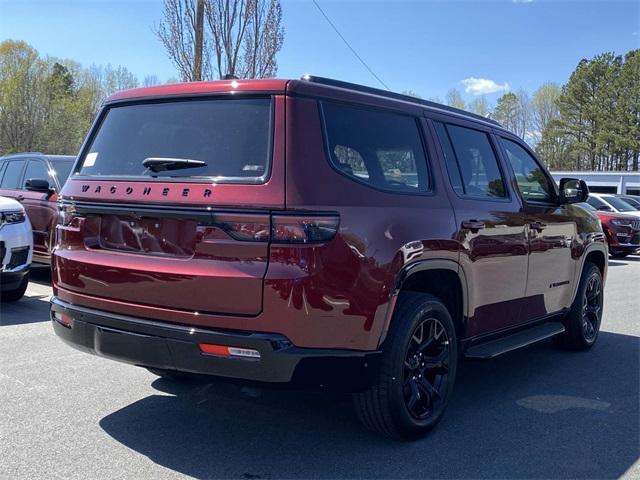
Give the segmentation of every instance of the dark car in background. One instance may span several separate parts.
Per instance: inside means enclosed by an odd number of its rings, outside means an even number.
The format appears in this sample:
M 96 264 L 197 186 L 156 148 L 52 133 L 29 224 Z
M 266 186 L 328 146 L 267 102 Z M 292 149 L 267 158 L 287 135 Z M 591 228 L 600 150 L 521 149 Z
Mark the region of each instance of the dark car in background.
M 51 259 L 51 252 L 58 212 L 57 207 L 58 195 L 70 173 L 76 157 L 68 155 L 47 155 L 35 152 L 9 155 L 0 158 L 0 196 L 12 198 L 22 203 L 32 225 L 34 245 L 33 262 L 49 264 Z

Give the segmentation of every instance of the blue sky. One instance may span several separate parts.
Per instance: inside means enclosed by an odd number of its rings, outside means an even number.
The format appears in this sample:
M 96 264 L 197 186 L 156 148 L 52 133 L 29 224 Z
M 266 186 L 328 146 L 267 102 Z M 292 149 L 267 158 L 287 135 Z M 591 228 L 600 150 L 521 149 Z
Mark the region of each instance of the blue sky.
M 579 60 L 606 51 L 621 53 L 640 47 L 640 2 L 636 0 L 620 1 L 546 1 L 542 0 L 462 1 L 340 1 L 318 0 L 321 6 L 351 44 L 393 91 L 414 90 L 425 98 L 443 97 L 449 88 L 457 87 L 468 100 L 483 92 L 492 103 L 505 89 L 532 91 L 545 81 L 565 82 Z M 139 76 L 155 73 L 162 81 L 178 75 L 151 29 L 161 18 L 162 0 L 107 1 L 103 0 L 0 0 L 0 39 L 24 39 L 42 54 L 76 60 L 84 65 L 101 64 L 123 65 Z M 299 77 L 306 72 L 376 86 L 380 86 L 342 42 L 310 1 L 282 0 L 286 33 L 284 46 L 278 57 L 280 77 Z

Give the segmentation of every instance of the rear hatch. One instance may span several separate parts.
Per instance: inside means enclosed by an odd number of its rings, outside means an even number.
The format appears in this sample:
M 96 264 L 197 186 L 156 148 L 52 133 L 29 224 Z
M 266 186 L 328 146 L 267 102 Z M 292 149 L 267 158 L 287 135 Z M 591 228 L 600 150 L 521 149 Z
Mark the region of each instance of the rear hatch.
M 54 281 L 57 287 L 72 293 L 153 307 L 177 309 L 190 312 L 238 315 L 258 315 L 262 307 L 262 285 L 269 258 L 270 211 L 284 208 L 284 173 L 282 145 L 284 105 L 280 96 L 234 96 L 222 98 L 179 98 L 111 104 L 104 109 L 84 148 L 74 172 L 63 189 L 54 265 Z

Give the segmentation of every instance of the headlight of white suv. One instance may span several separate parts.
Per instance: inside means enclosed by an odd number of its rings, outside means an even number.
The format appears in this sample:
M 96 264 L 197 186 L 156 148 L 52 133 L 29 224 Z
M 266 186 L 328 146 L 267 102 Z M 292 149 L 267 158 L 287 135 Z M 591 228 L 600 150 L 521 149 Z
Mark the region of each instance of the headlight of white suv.
M 13 212 L 4 212 L 0 213 L 0 223 L 15 224 L 24 222 L 26 217 L 24 211 L 17 211 Z

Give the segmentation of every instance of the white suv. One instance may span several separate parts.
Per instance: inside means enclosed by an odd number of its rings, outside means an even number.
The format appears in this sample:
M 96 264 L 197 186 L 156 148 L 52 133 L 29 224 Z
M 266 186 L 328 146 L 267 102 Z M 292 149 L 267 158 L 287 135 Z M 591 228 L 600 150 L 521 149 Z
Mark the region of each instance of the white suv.
M 586 202 L 598 210 L 609 212 L 622 213 L 638 217 L 640 217 L 640 211 L 623 199 L 612 194 L 589 193 L 589 196 Z
M 18 300 L 23 296 L 28 284 L 30 267 L 32 259 L 33 247 L 33 237 L 31 225 L 23 207 L 18 201 L 4 197 L 0 197 L 0 301 L 5 302 Z

